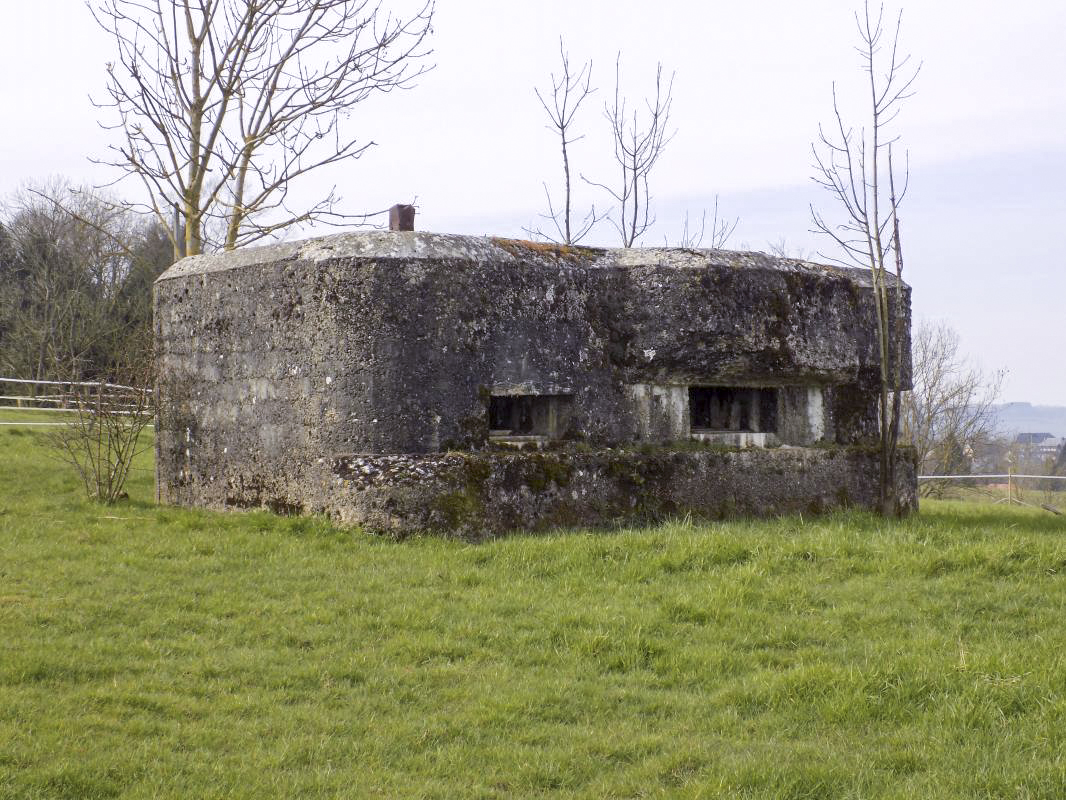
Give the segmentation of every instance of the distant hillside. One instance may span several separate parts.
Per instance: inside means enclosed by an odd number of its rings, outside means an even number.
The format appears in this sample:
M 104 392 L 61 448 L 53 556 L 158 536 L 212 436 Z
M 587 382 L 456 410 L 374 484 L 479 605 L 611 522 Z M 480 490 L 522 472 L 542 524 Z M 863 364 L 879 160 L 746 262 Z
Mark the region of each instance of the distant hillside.
M 996 406 L 995 411 L 997 418 L 996 429 L 1001 434 L 1014 434 L 1026 432 L 1046 432 L 1058 437 L 1066 437 L 1066 406 L 1041 406 L 1023 402 L 1014 402 Z

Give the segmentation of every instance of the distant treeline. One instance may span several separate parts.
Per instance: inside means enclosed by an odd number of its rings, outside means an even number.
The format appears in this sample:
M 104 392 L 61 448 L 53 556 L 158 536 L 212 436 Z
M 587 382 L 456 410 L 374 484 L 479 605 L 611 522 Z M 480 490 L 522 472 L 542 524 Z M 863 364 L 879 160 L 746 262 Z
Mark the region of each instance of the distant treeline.
M 138 214 L 118 203 L 87 190 L 73 190 L 61 182 L 45 188 L 24 190 L 9 198 L 0 211 L 0 376 L 44 380 L 93 380 L 113 377 L 128 360 L 131 349 L 143 350 L 151 335 L 151 296 L 153 280 L 173 261 L 173 249 L 166 233 L 153 218 Z

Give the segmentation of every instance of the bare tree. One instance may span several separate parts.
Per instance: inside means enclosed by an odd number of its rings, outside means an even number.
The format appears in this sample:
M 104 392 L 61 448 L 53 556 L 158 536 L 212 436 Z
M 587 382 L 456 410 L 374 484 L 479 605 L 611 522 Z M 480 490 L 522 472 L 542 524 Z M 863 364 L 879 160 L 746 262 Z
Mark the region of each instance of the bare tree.
M 844 122 L 834 83 L 833 89 L 834 131 L 819 130 L 819 142 L 812 146 L 815 163 L 815 181 L 826 189 L 844 212 L 843 222 L 831 222 L 811 206 L 814 230 L 830 237 L 843 253 L 843 259 L 825 257 L 869 268 L 875 301 L 880 385 L 881 512 L 886 515 L 898 513 L 895 489 L 895 464 L 899 432 L 904 334 L 904 319 L 902 278 L 903 260 L 898 211 L 907 189 L 907 170 L 898 194 L 891 147 L 899 139 L 889 131 L 920 72 L 920 66 L 909 68 L 910 56 L 901 54 L 898 48 L 902 14 L 897 18 L 893 35 L 886 36 L 883 5 L 874 15 L 867 0 L 861 13 L 855 15 L 860 41 L 857 50 L 868 79 L 867 125 L 857 130 Z
M 114 39 L 117 60 L 108 66 L 107 99 L 97 105 L 111 109 L 116 119 L 106 126 L 121 131 L 122 138 L 107 163 L 140 180 L 149 198 L 146 204 L 168 230 L 176 208 L 184 234 L 171 233 L 176 256 L 201 253 L 206 244 L 233 248 L 303 223 L 340 223 L 354 218 L 338 211 L 336 190 L 308 207 L 292 208 L 288 201 L 293 182 L 310 172 L 361 155 L 375 143 L 354 137 L 345 122 L 354 107 L 373 94 L 408 87 L 428 68 L 424 62 L 434 7 L 429 0 L 409 18 L 394 16 L 369 0 L 101 0 L 92 10 L 97 21 Z M 224 231 L 221 242 L 205 242 L 205 231 L 213 222 Z
M 4 223 L 7 255 L 0 262 L 0 371 L 33 380 L 78 380 L 106 375 L 125 339 L 135 330 L 148 330 L 151 318 L 151 281 L 169 264 L 170 246 L 160 247 L 161 229 L 149 219 L 132 213 L 114 199 L 72 187 L 59 178 L 45 185 L 25 187 L 10 197 L 0 211 Z
M 547 127 L 557 135 L 560 143 L 563 172 L 563 200 L 561 209 L 556 210 L 548 184 L 544 181 L 544 189 L 548 206 L 548 213 L 541 216 L 552 223 L 555 233 L 549 233 L 540 228 L 524 229 L 531 235 L 566 244 L 576 244 L 586 237 L 599 219 L 593 204 L 578 226 L 572 225 L 572 181 L 569 149 L 572 144 L 584 138 L 584 134 L 575 135 L 572 129 L 574 119 L 581 105 L 596 89 L 591 86 L 592 62 L 585 62 L 576 73 L 571 70 L 568 55 L 560 36 L 561 71 L 558 77 L 552 71 L 550 103 L 539 89 L 534 89 L 536 95 L 549 119 Z
M 912 339 L 913 365 L 913 389 L 902 396 L 901 439 L 915 449 L 920 467 L 926 474 L 951 474 L 962 466 L 961 459 L 969 460 L 975 452 L 992 440 L 995 426 L 995 403 L 1001 388 L 1003 371 L 987 373 L 969 362 L 960 351 L 959 335 L 945 323 L 931 323 L 923 321 L 916 326 Z
M 654 102 L 645 99 L 646 119 L 642 120 L 637 108 L 627 108 L 627 102 L 621 92 L 620 53 L 616 61 L 616 74 L 613 104 L 605 104 L 604 114 L 612 129 L 615 159 L 621 170 L 618 188 L 612 188 L 606 184 L 593 182 L 582 176 L 583 180 L 606 191 L 617 204 L 618 212 L 608 217 L 620 236 L 624 247 L 632 247 L 655 221 L 650 209 L 649 175 L 675 133 L 669 129 L 674 75 L 664 84 L 662 63 L 657 64 Z

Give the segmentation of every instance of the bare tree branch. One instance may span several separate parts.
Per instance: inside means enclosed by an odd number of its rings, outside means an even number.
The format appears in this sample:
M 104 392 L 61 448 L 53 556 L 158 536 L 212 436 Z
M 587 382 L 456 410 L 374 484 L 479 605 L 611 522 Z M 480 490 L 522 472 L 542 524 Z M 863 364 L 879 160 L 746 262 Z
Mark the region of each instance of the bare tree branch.
M 662 64 L 657 64 L 654 102 L 645 99 L 645 112 L 647 119 L 643 122 L 637 109 L 627 109 L 627 102 L 621 93 L 621 53 L 616 59 L 616 77 L 613 104 L 605 104 L 604 114 L 611 126 L 615 159 L 621 170 L 619 188 L 613 188 L 603 183 L 590 181 L 582 174 L 582 180 L 607 192 L 618 205 L 618 213 L 607 217 L 620 236 L 624 247 L 632 247 L 656 220 L 650 210 L 649 175 L 668 144 L 677 132 L 669 129 L 674 73 L 664 85 Z
M 435 0 L 428 0 L 409 18 L 396 17 L 367 0 L 100 0 L 92 9 L 97 22 L 114 38 L 117 60 L 108 66 L 107 97 L 96 104 L 112 112 L 114 120 L 104 126 L 121 132 L 106 162 L 140 181 L 148 197 L 144 204 L 170 233 L 176 254 L 195 254 L 215 245 L 230 248 L 252 242 L 294 225 L 315 222 L 366 222 L 368 214 L 343 214 L 335 190 L 308 208 L 291 209 L 286 201 L 292 182 L 312 171 L 364 154 L 374 143 L 347 132 L 350 110 L 371 95 L 411 87 L 425 71 Z M 169 213 L 177 205 L 184 220 L 183 240 L 171 229 Z
M 739 224 L 739 216 L 731 220 L 719 217 L 719 200 L 717 194 L 714 201 L 713 214 L 711 219 L 710 238 L 706 245 L 712 249 L 723 249 Z M 688 249 L 696 249 L 702 247 L 707 233 L 707 212 L 705 208 L 701 213 L 700 222 L 698 232 L 690 220 L 690 213 L 686 210 L 682 222 L 682 233 L 675 246 Z M 671 246 L 668 238 L 664 236 L 664 242 L 665 246 Z
M 769 254 L 782 258 L 793 258 L 799 260 L 808 260 L 814 252 L 798 247 L 790 247 L 785 237 L 781 237 L 775 242 L 768 242 L 767 246 Z
M 584 63 L 576 73 L 572 71 L 562 38 L 559 43 L 561 66 L 560 76 L 551 73 L 551 90 L 550 101 L 535 88 L 535 93 L 549 119 L 548 128 L 558 136 L 560 142 L 563 171 L 563 206 L 556 210 L 548 184 L 544 184 L 548 213 L 540 216 L 553 224 L 554 233 L 545 232 L 542 228 L 524 229 L 531 236 L 565 244 L 577 244 L 585 238 L 601 218 L 593 205 L 577 227 L 572 224 L 572 184 L 569 146 L 583 138 L 585 134 L 573 135 L 572 124 L 581 104 L 597 90 L 591 87 L 592 61 Z

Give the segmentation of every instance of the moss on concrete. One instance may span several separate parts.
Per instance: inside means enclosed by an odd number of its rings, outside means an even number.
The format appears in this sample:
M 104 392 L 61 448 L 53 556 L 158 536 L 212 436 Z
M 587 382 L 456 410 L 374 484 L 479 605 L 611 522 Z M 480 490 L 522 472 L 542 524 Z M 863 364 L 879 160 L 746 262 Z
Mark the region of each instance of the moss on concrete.
M 546 256 L 554 259 L 571 261 L 577 263 L 587 263 L 606 254 L 604 249 L 554 243 L 491 237 L 491 241 L 516 258 L 527 258 L 531 256 Z

